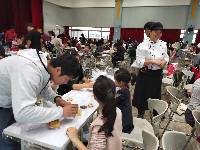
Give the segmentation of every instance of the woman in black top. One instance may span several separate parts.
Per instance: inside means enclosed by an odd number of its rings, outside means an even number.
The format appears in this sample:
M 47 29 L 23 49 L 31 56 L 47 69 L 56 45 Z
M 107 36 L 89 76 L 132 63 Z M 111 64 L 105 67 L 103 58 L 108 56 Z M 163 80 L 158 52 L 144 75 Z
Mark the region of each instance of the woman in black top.
M 117 51 L 114 53 L 113 54 L 112 61 L 113 67 L 116 67 L 117 63 L 116 65 L 117 61 L 123 61 L 124 59 L 124 54 L 126 50 L 125 49 L 123 46 L 123 45 L 122 41 L 118 41 L 114 46 L 116 47 Z
M 85 81 L 83 70 L 82 66 L 80 66 L 79 74 L 77 78 L 71 81 L 70 81 L 66 84 L 60 85 L 58 89 L 57 88 L 57 92 L 59 95 L 63 95 L 72 90 L 78 90 L 84 88 L 91 88 L 93 85 L 93 83 L 89 81 Z M 70 50 L 66 53 L 69 53 L 74 56 L 79 60 L 80 58 L 78 57 L 80 57 L 77 51 L 75 50 Z M 86 82 L 88 83 L 79 84 L 82 82 Z

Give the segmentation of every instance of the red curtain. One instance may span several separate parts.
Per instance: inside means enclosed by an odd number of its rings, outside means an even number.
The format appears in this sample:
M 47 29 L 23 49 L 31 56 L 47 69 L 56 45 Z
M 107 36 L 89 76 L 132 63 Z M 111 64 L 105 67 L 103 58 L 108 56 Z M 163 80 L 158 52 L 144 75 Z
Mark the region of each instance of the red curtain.
M 200 30 L 199 28 L 197 35 L 196 36 L 196 41 L 195 39 L 196 44 L 200 43 Z
M 132 40 L 137 40 L 138 42 L 142 42 L 144 37 L 144 29 L 142 28 L 121 28 L 121 39 L 125 41 L 127 41 L 130 37 L 131 39 Z
M 25 34 L 26 33 L 26 29 L 25 27 L 26 23 L 31 22 L 32 18 L 31 17 L 31 4 L 30 0 L 11 0 L 12 2 L 12 7 L 11 7 L 13 12 L 14 20 L 13 20 L 17 33 L 21 34 Z
M 114 32 L 114 27 L 111 27 L 110 29 L 109 40 L 112 41 L 113 40 Z
M 43 1 L 41 0 L 31 0 L 31 4 L 32 16 L 32 25 L 33 23 L 34 27 L 39 28 L 43 28 L 43 10 L 42 5 L 43 7 Z
M 1 1 L 0 10 L 0 28 L 4 29 L 8 29 L 10 26 L 14 26 L 15 29 L 18 34 L 26 34 L 26 30 L 25 26 L 27 22 L 28 23 L 32 22 L 34 26 L 41 28 L 43 27 L 43 22 L 42 15 L 43 17 L 42 8 L 42 4 L 43 4 L 42 0 L 3 0 L 5 1 Z
M 162 33 L 162 37 L 161 40 L 163 40 L 163 41 L 172 43 L 177 42 L 180 40 L 181 29 L 163 29 Z
M 4 30 L 8 28 L 13 25 L 14 25 L 13 18 L 13 12 L 12 8 L 10 8 L 12 5 L 12 1 L 10 0 L 3 0 L 2 2 L 1 0 L 0 9 L 0 29 L 4 29 Z

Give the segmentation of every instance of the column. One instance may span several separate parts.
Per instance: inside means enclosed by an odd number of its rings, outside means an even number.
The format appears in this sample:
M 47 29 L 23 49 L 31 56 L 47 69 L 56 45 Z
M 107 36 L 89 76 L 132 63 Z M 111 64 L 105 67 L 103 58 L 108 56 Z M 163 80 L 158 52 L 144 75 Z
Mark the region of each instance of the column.
M 113 42 L 115 42 L 120 39 L 121 39 L 121 32 L 122 18 L 122 9 L 123 9 L 122 5 L 124 0 L 115 0 L 115 11 L 114 16 L 115 14 L 114 19 L 114 33 Z

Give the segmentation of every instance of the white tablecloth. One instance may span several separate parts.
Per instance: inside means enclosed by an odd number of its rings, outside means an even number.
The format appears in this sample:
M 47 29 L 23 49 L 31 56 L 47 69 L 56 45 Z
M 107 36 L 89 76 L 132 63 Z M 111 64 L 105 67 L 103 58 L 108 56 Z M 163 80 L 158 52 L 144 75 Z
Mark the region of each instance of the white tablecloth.
M 98 106 L 97 102 L 94 100 L 93 93 L 86 90 L 77 91 L 73 90 L 63 96 L 64 100 L 65 99 L 69 97 L 74 99 L 73 103 L 77 103 L 80 105 L 86 105 L 91 102 L 93 103 L 94 107 L 83 110 L 81 116 L 69 119 L 64 119 L 60 128 L 58 129 L 49 129 L 47 124 L 24 124 L 16 123 L 10 126 L 4 130 L 4 134 L 13 137 L 29 142 L 32 144 L 37 144 L 37 145 L 56 150 L 66 149 L 66 147 L 70 140 L 66 134 L 66 129 L 69 127 L 75 127 L 79 129 L 83 126 L 96 110 Z
M 92 80 L 94 81 L 101 75 L 103 75 L 113 80 L 114 82 L 114 75 L 113 75 L 115 70 L 114 70 L 112 75 L 110 75 L 105 71 L 98 70 L 94 70 L 92 73 L 92 78 L 93 76 Z

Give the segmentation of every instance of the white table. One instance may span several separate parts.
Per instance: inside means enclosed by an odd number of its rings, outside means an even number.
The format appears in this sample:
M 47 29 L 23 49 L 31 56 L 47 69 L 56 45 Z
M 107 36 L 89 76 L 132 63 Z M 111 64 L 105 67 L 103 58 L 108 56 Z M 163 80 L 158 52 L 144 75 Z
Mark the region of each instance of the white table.
M 60 128 L 58 129 L 49 129 L 47 125 L 48 124 L 24 124 L 16 123 L 10 126 L 4 130 L 4 134 L 13 137 L 20 139 L 29 143 L 38 145 L 47 148 L 57 150 L 61 150 L 66 149 L 67 146 L 70 141 L 67 135 L 66 134 L 66 129 L 69 127 L 76 127 L 77 129 L 81 129 L 81 128 L 90 118 L 96 110 L 98 106 L 97 102 L 94 100 L 93 93 L 88 91 L 89 90 L 83 89 L 85 90 L 77 91 L 73 90 L 63 96 L 64 100 L 65 99 L 69 97 L 74 99 L 75 100 L 71 103 L 77 103 L 80 105 L 88 105 L 88 103 L 92 102 L 94 106 L 94 107 L 82 110 L 82 115 L 74 118 L 62 120 L 62 124 Z
M 114 82 L 114 74 L 115 70 L 113 70 L 113 74 L 111 75 L 112 74 L 109 75 L 106 71 L 105 69 L 105 71 L 99 70 L 93 70 L 92 75 L 93 78 L 91 79 L 94 81 L 101 75 L 103 75 L 113 80 Z

